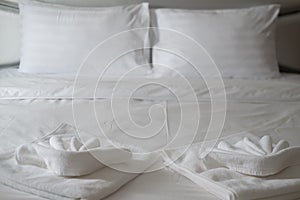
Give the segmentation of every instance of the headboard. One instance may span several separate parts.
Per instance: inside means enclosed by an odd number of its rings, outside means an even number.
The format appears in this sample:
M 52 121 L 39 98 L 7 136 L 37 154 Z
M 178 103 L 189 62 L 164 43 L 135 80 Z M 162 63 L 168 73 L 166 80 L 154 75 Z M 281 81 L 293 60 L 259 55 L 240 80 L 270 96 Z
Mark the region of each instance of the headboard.
M 205 9 L 228 8 L 236 8 L 247 7 L 257 5 L 276 3 L 282 5 L 281 14 L 294 12 L 296 11 L 300 11 L 300 0 L 43 0 L 41 1 L 54 2 L 59 2 L 68 5 L 68 4 L 84 6 L 90 5 L 105 6 L 110 6 L 128 4 L 143 2 L 149 2 L 150 6 L 154 8 L 176 8 L 197 9 Z M 0 0 L 0 4 L 12 7 L 17 8 L 17 0 Z
M 295 71 L 300 72 L 300 27 L 300 0 L 38 0 L 41 1 L 57 3 L 68 5 L 89 6 L 112 6 L 145 2 L 149 2 L 150 8 L 171 8 L 194 9 L 210 9 L 233 8 L 251 7 L 252 6 L 276 3 L 281 5 L 281 10 L 277 34 L 277 49 L 279 61 L 279 64 L 283 66 L 282 69 L 288 70 L 292 69 L 294 73 Z M 18 0 L 0 0 L 0 8 L 8 9 L 18 13 Z

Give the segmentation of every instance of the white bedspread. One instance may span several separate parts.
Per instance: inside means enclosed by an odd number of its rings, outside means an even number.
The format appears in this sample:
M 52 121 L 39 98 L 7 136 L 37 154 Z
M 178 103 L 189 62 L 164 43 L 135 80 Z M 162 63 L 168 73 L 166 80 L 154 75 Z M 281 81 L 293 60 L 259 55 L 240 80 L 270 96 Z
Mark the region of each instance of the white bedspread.
M 94 119 L 95 115 L 91 115 L 89 111 L 96 106 L 98 113 L 106 113 L 105 117 L 98 119 L 110 133 L 109 137 L 119 142 L 140 146 L 148 150 L 158 149 L 166 143 L 165 136 L 166 130 L 162 130 L 159 134 L 149 140 L 142 141 L 118 135 L 117 127 L 112 120 L 112 116 L 109 107 L 109 102 L 103 99 L 111 97 L 111 92 L 117 80 L 104 80 L 95 94 L 84 89 L 95 82 L 86 77 L 82 78 L 81 87 L 77 87 L 78 94 L 73 95 L 73 77 L 40 77 L 31 75 L 19 74 L 14 68 L 0 69 L 0 129 L 1 133 L 0 152 L 4 152 L 14 149 L 19 145 L 36 139 L 43 136 L 41 132 L 50 131 L 62 122 L 74 125 L 73 110 L 75 104 L 76 112 L 82 113 L 82 118 L 77 115 L 80 128 L 88 132 L 94 132 L 99 129 L 98 122 Z M 296 144 L 300 145 L 300 75 L 289 76 L 285 75 L 279 79 L 265 80 L 248 80 L 228 79 L 224 80 L 227 97 L 226 118 L 221 138 L 231 135 L 240 134 L 247 131 L 260 136 L 271 132 L 279 138 L 283 137 Z M 194 184 L 184 177 L 167 168 L 144 174 L 138 177 L 106 199 L 112 200 L 121 199 L 135 200 L 142 199 L 217 199 L 202 188 Z M 172 134 L 178 125 L 178 113 L 176 109 L 178 105 L 169 91 L 154 86 L 145 88 L 134 94 L 137 100 L 133 101 L 133 110 L 138 112 L 137 117 L 142 123 L 148 119 L 141 117 L 144 111 L 157 102 L 166 103 L 168 115 L 168 134 Z M 191 80 L 198 98 L 201 117 L 199 129 L 193 142 L 201 142 L 204 138 L 204 134 L 208 127 L 208 122 L 211 116 L 211 104 L 209 100 L 209 92 L 202 81 Z M 185 106 L 187 110 L 193 107 L 193 102 L 189 102 L 190 97 L 186 93 L 186 86 L 175 80 L 161 80 L 172 85 L 179 95 L 186 98 Z M 178 142 L 174 147 L 189 145 L 192 136 L 187 125 L 177 137 Z M 123 80 L 123 90 L 118 94 L 121 106 L 122 95 L 127 96 L 126 87 L 131 88 L 142 80 Z M 19 191 L 14 193 L 10 188 L 1 187 L 0 191 L 6 192 L 5 199 L 17 199 L 22 195 L 25 199 L 25 194 Z M 216 115 L 224 110 L 220 109 L 214 111 Z M 214 91 L 217 97 L 219 92 L 215 87 Z M 28 196 L 29 200 L 34 197 Z

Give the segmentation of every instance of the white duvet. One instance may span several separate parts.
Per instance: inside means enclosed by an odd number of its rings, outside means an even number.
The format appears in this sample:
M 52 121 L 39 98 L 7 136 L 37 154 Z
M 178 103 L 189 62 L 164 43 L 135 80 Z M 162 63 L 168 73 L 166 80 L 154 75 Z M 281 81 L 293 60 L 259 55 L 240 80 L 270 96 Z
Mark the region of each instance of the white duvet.
M 141 147 L 147 151 L 154 151 L 163 148 L 173 138 L 177 138 L 169 150 L 188 146 L 191 142 L 196 143 L 204 140 L 212 114 L 209 98 L 209 92 L 202 81 L 190 80 L 198 98 L 198 102 L 190 102 L 191 98 L 187 93 L 187 86 L 176 80 L 161 80 L 172 85 L 177 94 L 185 100 L 181 107 L 188 113 L 194 114 L 195 105 L 199 108 L 201 116 L 199 123 L 199 128 L 196 134 L 192 131 L 193 120 L 186 121 L 180 133 L 175 135 L 180 118 L 178 116 L 178 103 L 169 91 L 156 86 L 147 87 L 134 93 L 135 100 L 130 103 L 134 120 L 141 124 L 149 123 L 148 109 L 152 106 L 158 104 L 165 108 L 167 115 L 167 123 L 160 129 L 156 135 L 146 140 L 142 140 L 120 133 L 118 124 L 115 122 L 110 108 L 111 102 L 105 99 L 111 97 L 111 92 L 116 84 L 116 80 L 105 80 L 101 82 L 101 86 L 93 93 L 85 88 L 95 82 L 85 77 L 80 80 L 81 87 L 75 88 L 78 93 L 74 95 L 73 81 L 72 77 L 40 77 L 20 74 L 13 69 L 0 69 L 0 128 L 1 132 L 0 153 L 10 151 L 20 145 L 41 138 L 45 132 L 52 130 L 62 122 L 76 125 L 80 128 L 90 133 L 99 133 L 99 122 L 103 129 L 107 132 L 110 139 L 116 142 Z M 220 101 L 220 107 L 212 113 L 217 116 L 222 116 L 226 110 L 226 118 L 220 139 L 232 135 L 240 134 L 247 131 L 259 136 L 265 134 L 272 133 L 278 138 L 288 139 L 296 145 L 300 144 L 300 87 L 300 77 L 296 75 L 290 76 L 284 76 L 278 79 L 264 80 L 248 80 L 228 79 L 224 80 L 227 97 L 226 108 Z M 162 198 L 162 193 L 157 191 L 156 197 L 150 189 L 142 189 L 143 186 L 150 187 L 158 183 L 159 178 L 152 173 L 140 176 L 107 199 L 145 199 Z M 121 109 L 123 101 L 127 94 L 126 88 L 132 88 L 142 80 L 136 79 L 134 80 L 124 80 L 115 105 Z M 192 184 L 183 181 L 183 177 L 178 183 L 184 183 L 186 187 L 177 188 L 176 192 L 166 192 L 165 199 L 180 199 L 180 195 L 188 192 L 192 188 Z M 159 169 L 156 174 L 162 173 L 160 177 L 167 176 L 169 172 Z M 222 96 L 222 91 L 214 88 L 215 97 Z M 176 183 L 171 181 L 161 186 L 160 190 Z M 196 192 L 203 194 L 203 190 L 193 188 L 193 193 L 196 200 Z M 215 139 L 214 129 L 210 129 L 212 134 L 208 134 L 209 139 Z M 159 124 L 161 113 L 151 122 Z M 147 137 L 149 133 L 145 132 L 138 137 Z M 205 198 L 214 198 L 205 193 Z M 95 107 L 97 113 L 90 113 Z M 130 128 L 125 122 L 124 127 Z M 213 86 L 214 80 L 209 80 Z M 94 119 L 96 114 L 98 120 Z

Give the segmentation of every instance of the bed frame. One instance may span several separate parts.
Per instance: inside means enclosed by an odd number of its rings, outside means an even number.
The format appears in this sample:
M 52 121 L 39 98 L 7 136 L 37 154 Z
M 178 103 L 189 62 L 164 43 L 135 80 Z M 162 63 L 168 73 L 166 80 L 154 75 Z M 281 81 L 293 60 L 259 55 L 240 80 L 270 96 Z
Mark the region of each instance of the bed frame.
M 72 1 L 72 5 L 78 5 L 82 6 L 86 5 L 86 2 L 89 2 L 89 5 L 106 6 L 112 6 L 117 5 L 137 3 L 145 1 L 145 2 L 149 2 L 150 6 L 154 8 L 175 8 L 198 9 L 205 9 L 228 8 L 236 8 L 247 7 L 255 5 L 260 5 L 274 3 L 282 5 L 281 14 L 287 14 L 300 11 L 300 0 L 44 0 L 42 1 L 55 2 L 63 2 L 65 5 Z M 16 9 L 18 8 L 17 1 L 19 0 L 0 0 L 0 6 L 4 6 Z

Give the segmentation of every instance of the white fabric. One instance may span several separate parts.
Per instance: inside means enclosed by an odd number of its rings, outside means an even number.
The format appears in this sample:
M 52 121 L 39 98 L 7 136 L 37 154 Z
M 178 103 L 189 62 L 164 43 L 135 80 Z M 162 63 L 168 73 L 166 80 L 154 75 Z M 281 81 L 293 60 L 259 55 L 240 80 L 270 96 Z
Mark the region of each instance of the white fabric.
M 21 31 L 22 36 L 21 45 L 21 57 L 20 72 L 32 73 L 76 74 L 85 60 L 97 45 L 104 49 L 104 55 L 99 56 L 90 62 L 89 69 L 84 69 L 86 73 L 92 74 L 104 72 L 107 66 L 104 64 L 107 60 L 112 61 L 116 59 L 107 71 L 105 71 L 105 75 L 114 76 L 119 76 L 139 65 L 147 63 L 149 59 L 149 54 L 143 49 L 148 43 L 148 31 L 141 29 L 149 26 L 148 4 L 144 3 L 135 5 L 122 6 L 116 7 L 74 7 L 36 2 L 28 0 L 24 0 L 19 4 L 22 28 Z M 134 74 L 146 74 L 150 68 L 146 66 Z M 133 49 L 135 50 L 122 56 L 120 54 Z M 134 31 L 136 28 L 141 31 Z M 122 32 L 127 34 L 120 35 Z
M 193 144 L 191 148 L 186 153 L 185 151 L 184 156 L 169 166 L 173 169 L 190 179 L 197 184 L 204 187 L 208 191 L 221 199 L 228 200 L 232 200 L 241 199 L 245 200 L 252 199 L 273 199 L 278 197 L 280 199 L 282 194 L 282 199 L 296 199 L 300 197 L 300 173 L 299 171 L 300 167 L 299 162 L 294 165 L 286 166 L 280 170 L 280 172 L 274 175 L 263 177 L 248 175 L 238 172 L 237 168 L 232 169 L 225 168 L 222 162 L 214 162 L 209 158 L 201 159 L 199 152 L 202 144 Z M 263 168 L 273 170 L 271 163 L 264 163 L 260 162 L 256 163 L 252 163 L 252 159 L 250 155 L 244 155 L 245 158 L 236 160 L 232 159 L 233 165 L 242 165 L 244 160 L 248 159 L 248 163 L 244 163 L 245 167 L 249 167 L 255 170 L 259 171 Z M 299 161 L 299 158 L 294 154 L 293 158 Z M 285 157 L 288 161 L 290 155 L 286 154 Z M 284 164 L 285 160 L 283 159 L 279 161 Z M 169 156 L 166 155 L 166 160 L 169 160 Z M 273 160 L 276 166 L 277 161 Z M 174 156 L 172 151 L 171 156 Z M 228 140 L 231 140 L 230 136 Z M 215 152 L 213 149 L 213 155 Z
M 169 78 L 163 77 L 158 79 L 144 78 L 131 78 L 120 80 L 112 78 L 102 79 L 100 84 L 97 83 L 98 77 L 78 77 L 76 89 L 74 92 L 74 77 L 70 76 L 60 76 L 52 75 L 45 76 L 19 73 L 16 68 L 0 69 L 0 99 L 54 99 L 61 98 L 65 99 L 76 98 L 86 99 L 97 98 L 111 98 L 113 89 L 118 82 L 120 90 L 113 92 L 120 97 L 124 97 L 131 93 L 130 88 L 134 88 L 138 85 L 149 81 L 151 82 L 155 81 L 169 85 L 177 95 L 187 100 L 191 99 L 189 93 L 191 86 L 186 84 L 183 80 L 176 78 Z M 224 78 L 224 85 L 228 100 L 254 102 L 252 101 L 263 102 L 282 102 L 287 101 L 291 102 L 300 100 L 300 76 L 283 74 L 280 77 L 269 80 L 261 80 L 231 79 Z M 199 100 L 211 100 L 210 93 L 214 92 L 216 97 L 221 97 L 222 91 L 217 83 L 216 85 L 213 78 L 207 79 L 211 84 L 211 90 L 209 91 L 205 82 L 201 79 L 188 79 Z M 136 91 L 133 96 L 140 99 L 161 100 L 174 100 L 174 96 L 167 90 L 156 85 L 150 85 L 149 87 L 145 87 L 141 90 Z M 99 85 L 96 89 L 95 93 L 95 85 Z
M 120 163 L 128 161 L 131 159 L 131 153 L 124 150 L 109 146 L 105 147 L 101 145 L 101 142 L 98 138 L 94 137 L 89 138 L 86 142 L 82 143 L 81 139 L 76 136 L 76 130 L 72 126 L 65 124 L 61 124 L 56 130 L 46 137 L 33 143 L 22 145 L 16 149 L 16 159 L 18 164 L 29 165 L 33 165 L 51 170 L 51 171 L 60 176 L 81 176 L 89 174 L 108 165 Z M 102 158 L 104 164 L 100 162 Z
M 191 10 L 169 9 L 154 9 L 151 14 L 151 20 L 152 26 L 160 28 L 160 30 L 156 30 L 153 37 L 153 62 L 162 66 L 154 66 L 156 76 L 178 76 L 175 70 L 187 77 L 194 77 L 199 75 L 213 77 L 219 76 L 214 64 L 208 55 L 209 54 L 217 66 L 223 77 L 258 78 L 268 78 L 278 76 L 278 69 L 275 48 L 275 25 L 279 9 L 279 5 L 268 5 L 242 9 L 214 10 Z
M 20 56 L 20 21 L 18 13 L 13 12 L 6 10 L 2 10 L 0 8 L 0 45 L 0 65 L 11 64 L 19 62 Z

